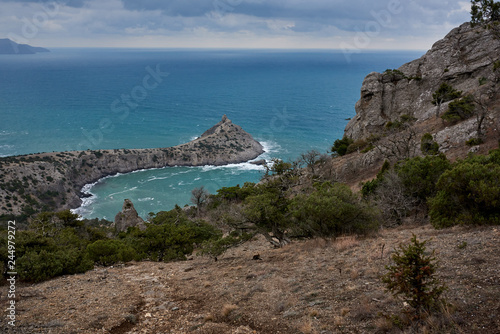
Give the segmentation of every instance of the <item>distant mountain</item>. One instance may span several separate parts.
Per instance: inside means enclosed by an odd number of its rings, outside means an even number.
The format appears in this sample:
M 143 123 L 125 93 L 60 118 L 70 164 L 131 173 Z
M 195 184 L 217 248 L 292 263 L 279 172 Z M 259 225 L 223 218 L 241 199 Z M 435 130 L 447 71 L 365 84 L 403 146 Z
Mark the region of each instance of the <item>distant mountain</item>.
M 25 44 L 19 44 L 9 39 L 0 39 L 0 54 L 33 54 L 43 52 L 50 52 L 49 50 L 41 47 L 35 47 Z

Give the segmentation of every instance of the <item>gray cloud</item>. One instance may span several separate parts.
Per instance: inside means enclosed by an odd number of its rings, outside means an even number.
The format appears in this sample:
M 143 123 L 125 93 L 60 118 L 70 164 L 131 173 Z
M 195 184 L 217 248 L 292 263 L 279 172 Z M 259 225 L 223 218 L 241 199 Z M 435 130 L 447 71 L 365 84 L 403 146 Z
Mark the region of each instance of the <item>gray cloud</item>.
M 468 0 L 446 0 L 442 1 L 428 0 L 400 0 L 401 11 L 397 13 L 388 13 L 390 4 L 398 0 L 375 1 L 371 0 L 261 0 L 62 0 L 20 1 L 0 0 L 0 31 L 20 31 L 25 21 L 40 12 L 40 8 L 54 2 L 59 4 L 59 13 L 39 28 L 38 38 L 55 41 L 70 37 L 91 40 L 105 39 L 112 35 L 115 40 L 121 39 L 125 44 L 127 39 L 147 36 L 151 39 L 161 39 L 167 36 L 187 41 L 192 38 L 194 47 L 197 40 L 215 38 L 220 40 L 232 38 L 242 44 L 248 39 L 254 41 L 281 38 L 301 46 L 303 41 L 312 41 L 329 38 L 353 38 L 354 34 L 372 29 L 375 21 L 379 25 L 376 37 L 373 41 L 373 48 L 379 39 L 387 41 L 410 36 L 416 39 L 434 39 L 445 34 L 451 27 L 456 26 L 469 19 L 467 10 Z M 382 25 L 377 22 L 381 17 L 389 20 Z

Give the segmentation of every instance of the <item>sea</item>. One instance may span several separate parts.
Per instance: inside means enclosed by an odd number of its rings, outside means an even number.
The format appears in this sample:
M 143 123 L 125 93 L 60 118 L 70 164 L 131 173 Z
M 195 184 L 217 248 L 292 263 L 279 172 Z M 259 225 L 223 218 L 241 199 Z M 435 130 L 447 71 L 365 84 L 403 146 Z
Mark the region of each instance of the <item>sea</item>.
M 266 151 L 259 159 L 279 158 L 288 161 L 295 160 L 303 153 L 312 149 L 326 154 L 336 139 L 341 138 L 346 124 L 355 114 L 355 106 L 364 77 L 371 72 L 395 68 L 422 55 L 424 51 L 370 51 L 346 54 L 336 50 L 122 49 L 61 48 L 34 55 L 0 55 L 0 156 L 11 156 L 42 152 L 108 149 L 169 147 L 190 141 L 220 121 L 224 114 L 262 143 Z M 213 195 L 222 187 L 242 185 L 246 182 L 258 182 L 264 174 L 264 168 L 248 163 L 223 166 L 177 167 L 139 171 L 123 175 L 110 176 L 84 187 L 83 205 L 75 210 L 82 218 L 102 218 L 110 220 L 121 210 L 124 199 L 131 199 L 140 216 L 146 219 L 149 214 L 190 204 L 191 190 L 203 186 Z

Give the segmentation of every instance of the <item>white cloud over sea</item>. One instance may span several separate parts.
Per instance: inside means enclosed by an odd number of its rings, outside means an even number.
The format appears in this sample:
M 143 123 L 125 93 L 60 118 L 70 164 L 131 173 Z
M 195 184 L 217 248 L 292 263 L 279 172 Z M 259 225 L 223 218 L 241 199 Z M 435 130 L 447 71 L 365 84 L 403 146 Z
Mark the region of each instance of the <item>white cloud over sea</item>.
M 470 2 L 454 0 L 435 1 L 427 0 L 385 0 L 381 1 L 365 0 L 342 1 L 338 0 L 62 0 L 56 1 L 0 0 L 0 38 L 10 37 L 18 42 L 28 42 L 33 45 L 52 47 L 151 47 L 155 48 L 178 47 L 275 48 L 321 48 L 336 49 L 348 46 L 364 49 L 427 49 L 438 39 L 443 37 L 450 29 L 470 19 Z

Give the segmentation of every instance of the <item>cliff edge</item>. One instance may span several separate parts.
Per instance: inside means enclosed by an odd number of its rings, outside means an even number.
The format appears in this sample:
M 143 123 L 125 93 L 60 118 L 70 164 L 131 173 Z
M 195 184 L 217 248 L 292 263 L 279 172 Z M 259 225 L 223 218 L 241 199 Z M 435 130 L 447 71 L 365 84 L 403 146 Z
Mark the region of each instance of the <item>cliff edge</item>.
M 449 32 L 445 38 L 435 43 L 429 51 L 420 58 L 406 64 L 395 70 L 390 70 L 383 73 L 374 72 L 367 75 L 363 82 L 361 89 L 361 99 L 355 104 L 356 115 L 346 126 L 345 135 L 355 140 L 383 133 L 388 122 L 398 121 L 402 115 L 407 115 L 417 119 L 417 123 L 422 123 L 436 118 L 438 107 L 432 104 L 433 94 L 442 83 L 447 83 L 465 94 L 473 94 L 479 99 L 481 94 L 488 89 L 495 88 L 498 92 L 498 83 L 500 79 L 500 69 L 494 64 L 500 60 L 500 27 L 494 26 L 489 28 L 481 27 L 471 27 L 470 23 L 465 23 Z M 496 99 L 491 99 L 489 107 L 493 108 Z M 446 111 L 447 103 L 440 106 L 441 110 Z M 471 129 L 463 129 L 469 133 Z
M 427 132 L 439 146 L 439 151 L 452 160 L 466 157 L 470 153 L 486 153 L 490 150 L 498 147 L 500 138 L 500 26 L 494 25 L 472 27 L 470 23 L 465 23 L 451 31 L 420 58 L 405 64 L 397 69 L 390 69 L 382 73 L 373 72 L 367 75 L 362 84 L 359 101 L 355 105 L 356 116 L 351 119 L 345 129 L 344 135 L 354 141 L 347 155 L 333 160 L 332 165 L 339 180 L 347 183 L 354 189 L 359 188 L 360 183 L 372 179 L 376 175 L 385 160 L 392 162 L 424 154 L 421 151 L 421 140 Z M 450 121 L 440 118 L 448 111 L 451 103 L 460 103 L 466 97 L 473 108 L 466 117 L 458 117 Z M 437 104 L 434 95 L 443 84 L 459 92 L 458 96 L 444 99 Z M 463 104 L 454 109 L 459 113 L 463 112 Z
M 0 158 L 0 216 L 19 215 L 29 216 L 37 212 L 75 208 L 81 205 L 82 187 L 106 176 L 146 169 L 174 166 L 188 166 L 221 165 L 245 162 L 256 158 L 264 152 L 262 145 L 240 127 L 224 116 L 221 121 L 198 138 L 188 143 L 168 148 L 96 150 L 34 154 L 22 156 Z

